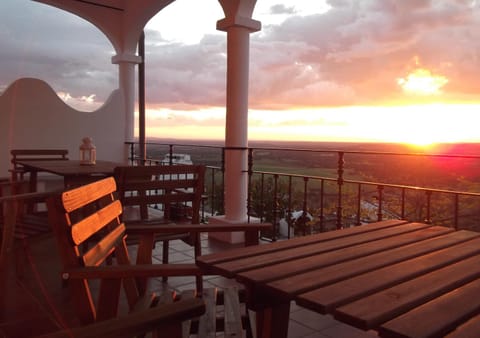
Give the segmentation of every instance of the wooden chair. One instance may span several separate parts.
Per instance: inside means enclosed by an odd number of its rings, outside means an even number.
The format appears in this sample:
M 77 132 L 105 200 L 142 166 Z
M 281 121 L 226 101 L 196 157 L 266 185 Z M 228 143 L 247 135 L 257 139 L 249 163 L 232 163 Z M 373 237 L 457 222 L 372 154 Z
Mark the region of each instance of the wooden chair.
M 62 276 L 66 281 L 82 325 L 87 325 L 97 322 L 102 329 L 109 330 L 103 321 L 108 320 L 120 324 L 129 322 L 133 325 L 140 325 L 141 330 L 150 330 L 154 324 L 138 324 L 147 315 L 160 315 L 157 329 L 165 337 L 181 337 L 181 321 L 187 316 L 197 316 L 204 310 L 203 303 L 198 300 L 189 301 L 182 305 L 176 304 L 169 296 L 163 303 L 159 296 L 138 287 L 136 278 L 167 276 L 200 275 L 199 268 L 194 264 L 151 264 L 135 265 L 130 263 L 130 255 L 126 243 L 125 225 L 120 221 L 122 213 L 122 203 L 115 197 L 116 185 L 113 176 L 55 195 L 47 200 L 49 220 L 55 235 L 63 268 Z M 173 315 L 179 307 L 183 309 L 184 316 L 171 322 L 162 318 L 166 312 L 172 320 L 177 317 Z M 123 319 L 111 320 L 121 314 L 123 309 L 127 313 L 146 311 Z M 159 310 L 147 310 L 156 306 L 163 308 Z M 88 246 L 82 245 L 88 241 Z M 92 283 L 95 279 L 99 283 Z M 164 305 L 169 302 L 173 305 Z
M 169 240 L 181 239 L 195 247 L 196 254 L 200 254 L 200 246 L 195 244 L 199 242 L 199 232 L 190 233 L 184 230 L 177 230 L 179 224 L 199 224 L 201 203 L 204 186 L 205 166 L 176 165 L 174 166 L 124 166 L 116 168 L 114 174 L 118 187 L 119 198 L 125 208 L 129 208 L 129 215 L 123 215 L 127 226 L 127 231 L 133 231 L 140 226 L 169 225 L 170 233 L 156 233 L 152 245 L 159 241 L 163 241 L 162 260 L 164 264 L 169 263 Z M 143 258 L 148 262 L 152 260 L 150 258 L 152 247 L 146 249 Z
M 17 162 L 20 161 L 38 161 L 61 160 L 68 160 L 68 149 L 13 149 L 10 151 L 11 157 L 12 168 L 9 169 L 11 176 L 11 181 L 14 182 L 27 181 L 27 174 L 28 176 L 29 192 L 37 192 L 38 173 L 26 171 L 24 167 Z M 30 203 L 28 206 L 28 212 L 32 212 L 35 211 L 35 204 Z
M 152 259 L 152 249 L 157 241 L 163 241 L 162 259 L 164 264 L 169 263 L 168 259 L 169 241 L 175 239 L 181 239 L 193 246 L 195 257 L 201 256 L 200 232 L 220 232 L 241 231 L 245 232 L 246 245 L 253 245 L 258 244 L 258 235 L 260 230 L 267 230 L 272 228 L 271 223 L 251 224 L 209 224 L 201 223 L 200 211 L 204 188 L 205 165 L 158 165 L 156 166 L 122 166 L 115 169 L 114 174 L 118 187 L 119 198 L 125 208 L 134 208 L 133 212 L 137 217 L 124 218 L 127 229 L 127 233 L 139 236 L 149 236 L 148 241 L 143 238 L 148 245 L 140 249 L 137 258 L 144 263 L 150 263 Z M 201 276 L 197 276 L 197 289 L 202 290 L 202 283 Z
M 20 180 L 24 179 L 26 172 L 22 166 L 18 164 L 18 161 L 24 160 L 33 161 L 58 160 L 68 160 L 68 149 L 13 149 L 9 152 L 11 153 L 11 158 L 12 168 L 10 169 L 12 181 Z M 31 174 L 36 175 L 36 172 Z M 35 175 L 35 183 L 36 181 L 36 177 Z

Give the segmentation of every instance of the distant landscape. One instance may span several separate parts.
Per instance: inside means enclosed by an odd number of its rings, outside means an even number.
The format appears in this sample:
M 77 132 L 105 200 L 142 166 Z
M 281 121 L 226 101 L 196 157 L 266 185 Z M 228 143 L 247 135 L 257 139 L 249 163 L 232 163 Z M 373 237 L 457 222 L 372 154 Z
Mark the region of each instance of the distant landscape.
M 423 222 L 427 214 L 427 203 L 426 192 L 435 190 L 431 200 L 431 216 L 436 223 L 452 226 L 455 212 L 454 198 L 457 192 L 463 192 L 458 204 L 459 226 L 471 228 L 480 221 L 480 212 L 477 193 L 480 193 L 480 143 L 460 144 L 442 144 L 422 149 L 401 144 L 371 143 L 282 142 L 266 142 L 250 141 L 249 146 L 253 151 L 253 173 L 250 189 L 252 204 L 252 215 L 264 215 L 268 221 L 277 221 L 289 210 L 300 210 L 304 208 L 313 216 L 312 229 L 319 231 L 335 228 L 339 186 L 339 172 L 342 176 L 342 214 L 343 224 L 349 226 L 357 224 L 359 213 L 362 223 L 376 221 L 379 204 L 379 187 L 382 187 L 382 212 L 384 217 L 397 218 L 401 215 L 403 195 L 405 194 L 405 218 Z M 175 153 L 188 154 L 194 164 L 203 164 L 218 169 L 222 168 L 222 141 L 192 141 L 186 142 L 177 140 L 151 139 L 147 147 L 147 157 L 161 161 L 171 149 Z M 207 173 L 206 195 L 216 196 L 215 201 L 208 200 L 210 207 L 222 214 L 222 197 L 221 172 L 217 169 L 213 185 Z M 295 230 L 302 232 L 306 228 L 294 224 Z M 305 176 L 309 182 L 306 189 Z M 278 182 L 273 182 L 276 175 Z
M 338 152 L 344 152 L 344 179 L 358 179 L 396 184 L 402 184 L 443 189 L 467 189 L 465 191 L 478 191 L 475 183 L 480 181 L 480 143 L 440 144 L 423 149 L 402 144 L 390 143 L 305 142 L 259 141 L 249 141 L 249 147 L 255 149 L 253 158 L 254 170 L 293 173 L 307 175 L 336 177 L 338 164 Z M 160 159 L 169 151 L 168 145 L 173 145 L 174 152 L 190 154 L 193 162 L 214 166 L 221 166 L 221 148 L 224 141 L 149 139 L 148 142 L 153 144 L 147 147 L 147 153 L 150 157 Z

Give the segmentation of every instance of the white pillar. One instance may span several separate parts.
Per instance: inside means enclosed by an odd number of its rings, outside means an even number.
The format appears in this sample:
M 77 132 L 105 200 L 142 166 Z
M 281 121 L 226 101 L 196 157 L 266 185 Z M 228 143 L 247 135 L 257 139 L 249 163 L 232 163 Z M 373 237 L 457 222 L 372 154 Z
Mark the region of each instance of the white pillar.
M 225 220 L 232 222 L 245 222 L 247 218 L 247 203 L 248 181 L 247 169 L 248 143 L 248 93 L 249 71 L 249 34 L 260 29 L 260 22 L 248 18 L 236 16 L 227 18 L 217 23 L 217 29 L 227 31 L 227 81 L 226 124 L 225 145 L 226 149 L 225 158 Z
M 141 57 L 133 54 L 118 54 L 112 58 L 112 64 L 119 64 L 119 87 L 122 91 L 124 99 L 125 115 L 125 142 L 134 142 L 134 123 L 135 119 L 134 115 L 135 107 L 135 66 L 141 62 Z M 128 147 L 125 147 L 125 162 L 127 162 L 129 154 Z

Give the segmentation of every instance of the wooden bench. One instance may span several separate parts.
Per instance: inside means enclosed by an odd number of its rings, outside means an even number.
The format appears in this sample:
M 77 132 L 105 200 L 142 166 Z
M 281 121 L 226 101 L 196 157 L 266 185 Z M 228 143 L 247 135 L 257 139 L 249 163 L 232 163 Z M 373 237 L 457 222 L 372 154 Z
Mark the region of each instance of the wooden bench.
M 126 295 L 127 312 L 147 311 L 153 307 L 175 306 L 178 302 L 188 301 L 194 309 L 188 312 L 190 319 L 186 321 L 183 315 L 181 326 L 178 321 L 160 329 L 161 336 L 170 337 L 187 337 L 192 333 L 199 333 L 201 337 L 209 337 L 212 331 L 222 330 L 232 332 L 231 337 L 241 336 L 240 330 L 249 329 L 245 314 L 241 317 L 240 310 L 241 294 L 234 288 L 227 288 L 224 296 L 213 289 L 184 291 L 179 295 L 167 293 L 158 296 L 144 288 L 143 279 L 149 277 L 199 275 L 200 269 L 194 264 L 142 264 L 132 265 L 126 243 L 126 227 L 120 220 L 123 208 L 115 193 L 116 187 L 115 180 L 111 177 L 99 181 L 57 194 L 49 198 L 47 203 L 50 222 L 54 231 L 62 265 L 62 277 L 67 280 L 76 309 L 82 324 L 87 325 L 100 321 L 99 325 L 103 327 L 103 321 L 116 317 L 121 313 L 122 307 L 121 296 Z M 210 314 L 216 312 L 214 304 L 223 304 L 226 319 L 222 321 Z M 209 316 L 203 316 L 199 309 L 199 298 L 203 298 L 202 304 L 207 304 Z M 99 289 L 93 289 L 89 280 L 99 280 Z M 140 241 L 145 237 L 140 235 Z M 88 241 L 88 246 L 82 245 Z M 193 304 L 191 299 L 197 299 Z
M 132 265 L 126 243 L 125 225 L 120 221 L 123 206 L 115 196 L 116 186 L 113 176 L 105 179 L 54 195 L 47 200 L 49 220 L 54 232 L 61 262 L 63 278 L 67 281 L 80 323 L 84 325 L 106 320 L 131 312 L 144 311 L 157 305 L 159 296 L 139 287 L 136 278 L 140 277 L 177 276 L 187 276 L 199 274 L 199 268 L 194 264 L 154 264 Z M 177 321 L 169 325 L 162 326 L 161 331 L 166 336 L 181 337 L 181 323 Z M 200 314 L 198 307 L 193 306 L 192 316 Z M 97 280 L 99 287 L 94 289 L 91 280 Z M 198 305 L 195 301 L 192 305 Z

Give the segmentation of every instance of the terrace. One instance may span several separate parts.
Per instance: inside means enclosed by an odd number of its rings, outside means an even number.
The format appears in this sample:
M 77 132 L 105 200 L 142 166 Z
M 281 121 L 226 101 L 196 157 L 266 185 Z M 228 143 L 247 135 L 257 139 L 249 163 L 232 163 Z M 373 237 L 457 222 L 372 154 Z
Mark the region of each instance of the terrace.
M 449 168 L 455 167 L 454 162 L 468 162 L 467 166 L 470 170 L 478 165 L 478 157 L 461 155 L 425 155 L 410 153 L 394 153 L 351 150 L 272 148 L 249 148 L 249 218 L 272 222 L 275 226 L 275 232 L 262 234 L 262 244 L 320 232 L 334 231 L 338 228 L 351 227 L 386 219 L 403 219 L 444 225 L 458 229 L 465 228 L 475 228 L 480 212 L 478 205 L 479 193 L 453 190 L 431 186 L 406 185 L 380 180 L 362 181 L 355 170 L 354 162 L 367 163 L 372 167 L 387 166 L 387 172 L 392 172 L 388 165 L 401 163 L 405 165 L 405 157 L 412 159 L 416 167 L 420 163 L 431 171 L 428 160 L 443 165 L 449 161 Z M 9 293 L 0 330 L 4 337 L 21 337 L 36 332 L 40 333 L 64 325 L 69 313 L 70 301 L 60 286 L 60 268 L 58 259 L 50 249 L 54 244 L 49 234 L 32 242 L 26 257 L 28 263 L 22 278 L 10 281 L 9 289 L 17 291 Z M 175 163 L 161 163 L 166 158 L 175 159 L 174 153 L 188 153 L 195 164 L 201 163 L 208 166 L 205 190 L 206 194 L 202 212 L 203 219 L 207 221 L 211 215 L 219 214 L 223 211 L 222 188 L 223 147 L 180 144 L 147 143 L 148 159 L 146 165 Z M 376 337 L 376 332 L 359 330 L 293 304 L 291 311 L 288 337 Z M 194 278 L 182 277 L 163 282 L 159 279 L 153 283 L 155 291 L 164 292 L 170 290 L 180 291 L 195 288 Z M 204 234 L 201 239 L 204 254 L 222 251 L 237 247 L 240 243 L 232 243 Z M 170 257 L 173 262 L 194 262 L 193 248 L 177 240 L 170 249 Z M 236 282 L 219 276 L 209 276 L 204 278 L 205 287 L 224 287 Z M 296 219 L 284 217 L 295 210 L 310 214 L 312 218 Z M 277 158 L 285 157 L 285 152 L 289 153 L 288 159 L 296 165 L 287 169 Z M 135 156 L 137 143 L 130 143 L 133 165 L 140 160 Z M 162 250 L 158 246 L 153 253 L 155 261 L 161 262 Z M 316 165 L 298 166 L 305 158 L 320 162 Z M 286 222 L 290 229 L 285 232 L 280 229 L 281 222 Z M 400 159 L 390 163 L 385 159 L 392 157 Z M 272 162 L 281 167 L 283 171 L 276 171 Z M 269 170 L 255 169 L 259 166 Z M 323 175 L 313 175 L 318 171 Z M 10 276 L 14 276 L 15 272 L 11 271 Z
M 1 127 L 0 170 L 7 176 L 10 149 L 37 146 L 43 148 L 67 147 L 72 158 L 76 158 L 79 142 L 85 135 L 92 136 L 97 146 L 97 156 L 104 160 L 137 164 L 142 161 L 148 164 L 162 162 L 167 154 L 173 160 L 175 152 L 189 154 L 194 164 L 206 164 L 208 168 L 202 217 L 206 222 L 225 215 L 234 222 L 267 221 L 274 224 L 274 231 L 262 234 L 262 244 L 390 219 L 402 219 L 448 226 L 457 229 L 477 229 L 480 215 L 477 176 L 463 175 L 462 168 L 469 168 L 469 174 L 477 172 L 479 156 L 450 152 L 426 155 L 404 151 L 343 149 L 278 148 L 247 145 L 248 75 L 248 34 L 260 28 L 259 23 L 251 18 L 255 1 L 219 0 L 227 17 L 218 22 L 219 29 L 227 32 L 228 45 L 237 47 L 229 55 L 232 61 L 227 68 L 227 137 L 223 146 L 212 146 L 152 143 L 145 144 L 144 125 L 140 124 L 140 144 L 134 143 L 134 72 L 141 59 L 136 50 L 139 36 L 147 20 L 172 1 L 131 2 L 110 0 L 80 1 L 38 0 L 77 14 L 97 25 L 112 41 L 116 54 L 111 60 L 119 66 L 119 87 L 105 104 L 93 114 L 85 114 L 65 105 L 47 84 L 39 80 L 23 79 L 14 82 L 0 97 Z M 58 259 L 53 253 L 51 236 L 46 236 L 34 242 L 26 253 L 27 265 L 23 278 L 8 280 L 6 305 L 2 307 L 0 334 L 6 337 L 22 337 L 67 325 L 63 321 L 70 313 L 70 301 L 60 283 Z M 374 337 L 374 332 L 363 332 L 295 305 L 291 311 L 289 337 Z M 228 250 L 238 245 L 236 237 L 203 236 L 204 253 Z M 154 286 L 157 291 L 193 289 L 193 278 L 172 278 L 166 283 L 156 279 Z M 178 242 L 171 248 L 170 257 L 177 262 L 193 262 L 192 249 Z M 204 278 L 206 286 L 225 286 L 235 282 L 216 276 Z M 131 20 L 138 11 L 130 6 L 142 6 L 146 14 L 137 21 Z M 161 262 L 161 250 L 155 249 L 154 258 Z M 134 26 L 129 29 L 118 29 L 127 22 Z M 52 128 L 51 120 L 63 128 Z M 232 3 L 245 4 L 234 9 Z

